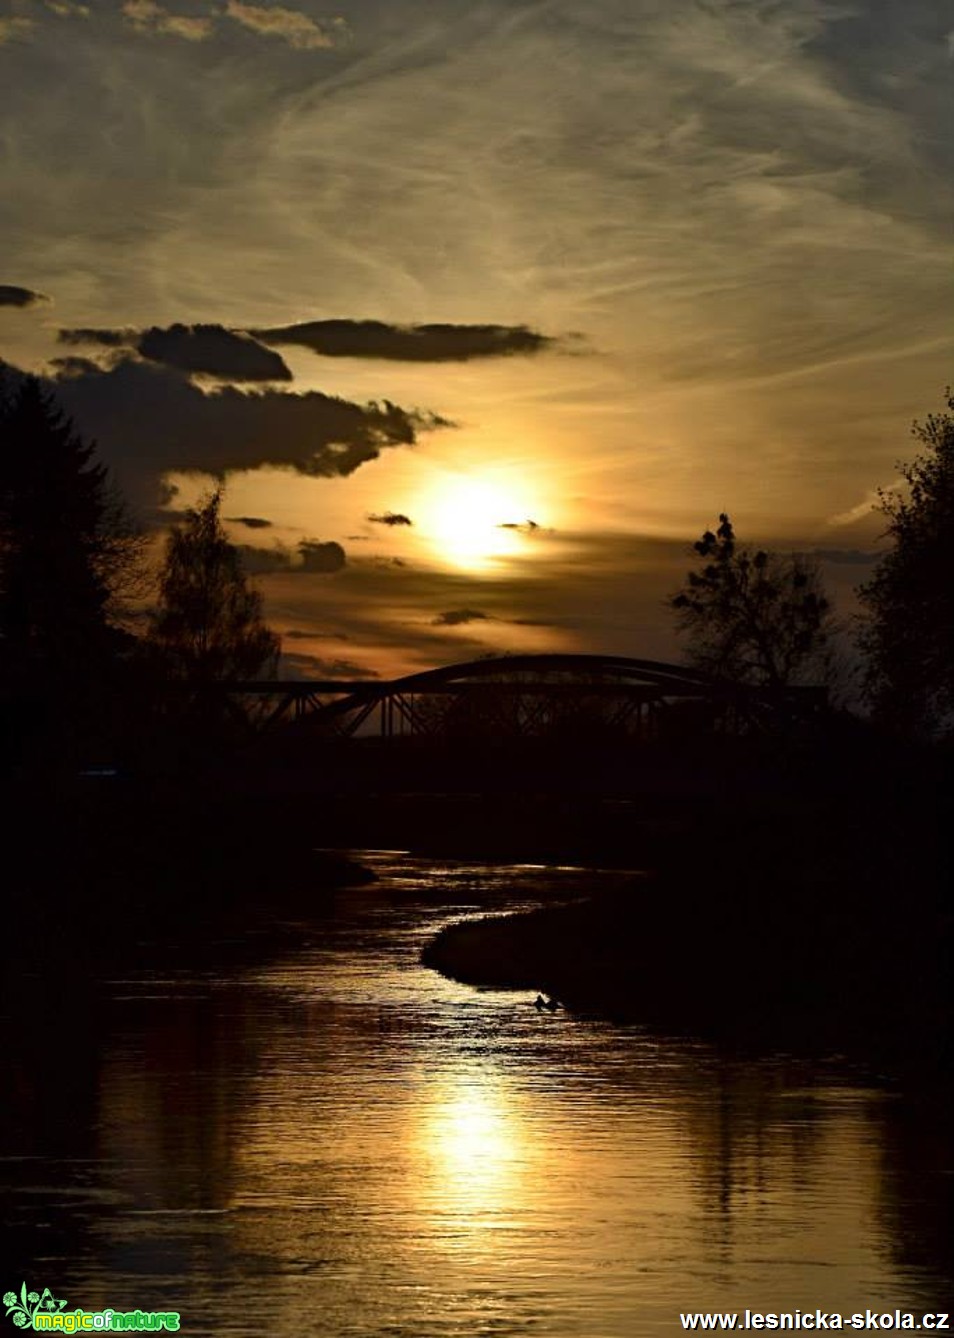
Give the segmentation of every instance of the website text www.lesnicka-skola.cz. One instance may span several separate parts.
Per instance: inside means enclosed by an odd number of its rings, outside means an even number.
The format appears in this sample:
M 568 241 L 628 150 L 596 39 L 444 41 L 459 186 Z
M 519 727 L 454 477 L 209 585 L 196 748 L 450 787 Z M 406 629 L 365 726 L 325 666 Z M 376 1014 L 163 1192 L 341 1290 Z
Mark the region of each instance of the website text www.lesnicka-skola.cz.
M 950 1331 L 950 1314 L 943 1312 L 880 1311 L 869 1309 L 847 1315 L 819 1310 L 777 1312 L 759 1312 L 746 1309 L 743 1313 L 693 1312 L 679 1314 L 683 1330 L 795 1330 L 819 1331 L 824 1330 L 896 1330 L 932 1333 Z

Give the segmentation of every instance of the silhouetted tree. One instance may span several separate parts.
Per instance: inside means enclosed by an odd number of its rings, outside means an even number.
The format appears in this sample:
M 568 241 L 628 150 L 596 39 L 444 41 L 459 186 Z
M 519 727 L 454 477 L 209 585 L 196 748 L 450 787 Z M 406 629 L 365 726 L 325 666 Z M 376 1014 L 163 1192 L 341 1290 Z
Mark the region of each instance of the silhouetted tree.
M 0 403 L 0 632 L 6 669 L 31 672 L 68 671 L 72 677 L 116 651 L 120 639 L 110 627 L 119 597 L 135 575 L 142 544 L 109 483 L 107 468 L 96 460 L 96 444 L 84 441 L 37 380 L 30 377 Z
M 142 543 L 96 454 L 95 445 L 84 440 L 36 378 L 26 377 L 0 387 L 0 751 L 5 761 L 36 769 L 37 775 L 48 776 L 114 746 L 127 735 L 135 640 L 116 624 L 141 569 Z
M 888 518 L 887 534 L 893 545 L 881 560 L 871 581 L 859 588 L 859 596 L 868 614 L 861 641 L 868 657 L 867 693 L 876 714 L 903 732 L 930 737 L 951 733 L 954 728 L 954 417 L 951 412 L 928 416 L 923 425 L 915 421 L 911 434 L 926 450 L 910 463 L 897 466 L 907 486 L 907 494 L 880 491 L 880 510 Z M 947 408 L 954 411 L 954 397 L 949 387 L 946 393 Z
M 200 683 L 228 679 L 248 679 L 275 672 L 281 641 L 264 623 L 261 616 L 262 596 L 250 586 L 236 548 L 229 542 L 219 517 L 221 493 L 215 492 L 198 507 L 187 512 L 185 522 L 170 532 L 161 576 L 159 604 L 151 620 L 150 639 L 173 677 Z
M 728 515 L 720 514 L 717 532 L 706 531 L 693 548 L 702 560 L 700 570 L 689 572 L 685 585 L 669 601 L 688 640 L 689 659 L 697 667 L 716 676 L 768 687 L 780 688 L 811 676 L 823 677 L 823 662 L 828 640 L 831 609 L 823 593 L 817 564 L 810 556 L 794 553 L 785 555 L 738 545 Z

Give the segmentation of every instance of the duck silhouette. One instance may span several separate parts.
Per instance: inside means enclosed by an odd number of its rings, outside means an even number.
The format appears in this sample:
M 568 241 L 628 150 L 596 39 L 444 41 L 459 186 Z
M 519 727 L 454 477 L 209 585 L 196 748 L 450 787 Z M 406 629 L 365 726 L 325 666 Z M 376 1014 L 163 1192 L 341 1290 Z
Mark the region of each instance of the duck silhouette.
M 554 998 L 547 998 L 538 993 L 534 1005 L 538 1011 L 544 1011 L 554 1012 L 561 1008 L 561 1004 Z

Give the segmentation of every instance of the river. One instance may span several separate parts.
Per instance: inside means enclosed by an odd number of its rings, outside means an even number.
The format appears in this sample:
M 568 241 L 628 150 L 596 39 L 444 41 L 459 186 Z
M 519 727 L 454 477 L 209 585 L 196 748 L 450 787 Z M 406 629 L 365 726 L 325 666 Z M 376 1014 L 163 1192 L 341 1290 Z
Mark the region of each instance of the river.
M 951 1140 L 937 1107 L 843 1064 L 721 1054 L 710 1045 L 534 1008 L 532 993 L 480 992 L 448 981 L 419 965 L 420 948 L 441 926 L 464 915 L 520 909 L 576 894 L 618 874 L 538 867 L 453 864 L 386 852 L 359 852 L 379 881 L 316 898 L 314 911 L 285 915 L 280 943 L 256 954 L 225 936 L 196 962 L 183 948 L 110 972 L 85 991 L 25 970 L 17 1007 L 3 1019 L 4 1062 L 11 1093 L 1 1112 L 7 1234 L 2 1287 L 48 1287 L 72 1307 L 180 1311 L 183 1333 L 414 1337 L 529 1334 L 557 1338 L 625 1338 L 681 1333 L 680 1311 L 936 1311 L 950 1302 Z

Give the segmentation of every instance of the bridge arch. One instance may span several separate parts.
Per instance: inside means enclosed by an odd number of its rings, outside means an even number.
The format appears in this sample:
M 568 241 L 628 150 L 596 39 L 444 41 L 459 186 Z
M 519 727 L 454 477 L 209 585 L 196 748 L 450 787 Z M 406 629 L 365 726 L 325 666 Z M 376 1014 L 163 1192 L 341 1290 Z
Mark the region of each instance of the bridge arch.
M 618 656 L 575 654 L 528 654 L 488 657 L 417 672 L 393 680 L 331 681 L 232 685 L 235 690 L 270 696 L 276 705 L 267 718 L 271 724 L 294 716 L 311 731 L 348 737 L 475 736 L 505 735 L 528 738 L 558 731 L 597 729 L 603 732 L 644 738 L 659 733 L 667 719 L 699 723 L 731 733 L 750 732 L 780 718 L 816 712 L 826 701 L 823 688 L 795 688 L 773 691 L 718 679 L 691 668 L 658 661 Z

